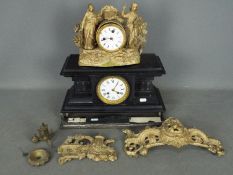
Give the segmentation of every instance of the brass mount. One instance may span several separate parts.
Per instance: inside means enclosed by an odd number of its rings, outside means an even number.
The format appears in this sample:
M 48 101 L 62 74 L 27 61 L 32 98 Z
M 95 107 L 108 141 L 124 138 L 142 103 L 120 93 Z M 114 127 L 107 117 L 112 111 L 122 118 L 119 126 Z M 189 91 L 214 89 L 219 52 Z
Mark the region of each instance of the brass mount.
M 82 135 L 76 135 L 74 136 L 68 136 L 68 137 L 61 146 L 58 147 L 58 154 L 60 154 L 60 156 L 58 160 L 59 164 L 62 165 L 71 160 L 76 159 L 81 160 L 87 157 L 88 158 L 95 161 L 113 161 L 117 160 L 117 156 L 116 152 L 114 148 L 109 145 L 115 142 L 111 139 L 106 139 L 102 136 L 98 135 L 94 137 Z
M 53 135 L 52 131 L 49 131 L 48 126 L 48 125 L 44 123 L 43 122 L 38 130 L 38 135 L 36 134 L 32 137 L 32 141 L 33 143 L 37 143 L 41 141 L 45 141 L 46 142 L 50 145 L 51 145 L 51 140 L 53 136 Z
M 122 131 L 126 134 L 124 149 L 127 155 L 130 156 L 135 157 L 139 155 L 147 155 L 150 148 L 159 146 L 168 145 L 178 148 L 188 145 L 198 146 L 207 149 L 214 154 L 218 156 L 224 155 L 224 150 L 221 142 L 215 139 L 209 137 L 203 132 L 198 129 L 194 128 L 185 128 L 182 123 L 178 120 L 174 118 L 169 118 L 163 122 L 163 123 L 160 127 L 156 127 L 150 128 L 148 127 L 136 134 L 132 131 L 127 129 Z
M 44 149 L 40 148 L 41 149 L 36 149 L 32 151 L 28 154 L 28 163 L 33 166 L 40 166 L 45 164 L 49 161 L 50 157 L 50 156 L 49 152 Z

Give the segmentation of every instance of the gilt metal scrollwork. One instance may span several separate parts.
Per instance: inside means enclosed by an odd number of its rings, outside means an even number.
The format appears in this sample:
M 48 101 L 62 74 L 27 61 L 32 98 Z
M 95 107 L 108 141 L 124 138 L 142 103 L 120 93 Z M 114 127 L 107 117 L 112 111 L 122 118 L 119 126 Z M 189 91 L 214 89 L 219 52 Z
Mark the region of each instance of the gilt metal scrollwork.
M 178 148 L 188 145 L 199 146 L 207 149 L 214 154 L 218 156 L 224 155 L 224 150 L 222 145 L 220 141 L 209 137 L 203 132 L 198 129 L 192 128 L 185 128 L 182 123 L 178 120 L 174 118 L 169 118 L 164 121 L 162 125 L 159 127 L 147 128 L 136 134 L 130 130 L 122 130 L 126 134 L 126 138 L 124 148 L 125 151 L 128 156 L 135 157 L 139 155 L 147 155 L 149 148 L 165 145 L 169 145 Z
M 111 139 L 106 139 L 102 136 L 99 135 L 94 137 L 82 135 L 76 135 L 74 136 L 68 136 L 68 137 L 62 145 L 58 147 L 58 154 L 60 154 L 60 156 L 58 160 L 59 164 L 62 165 L 71 160 L 76 159 L 81 160 L 85 158 L 88 158 L 95 161 L 113 161 L 117 160 L 117 154 L 114 148 L 109 145 L 115 142 Z

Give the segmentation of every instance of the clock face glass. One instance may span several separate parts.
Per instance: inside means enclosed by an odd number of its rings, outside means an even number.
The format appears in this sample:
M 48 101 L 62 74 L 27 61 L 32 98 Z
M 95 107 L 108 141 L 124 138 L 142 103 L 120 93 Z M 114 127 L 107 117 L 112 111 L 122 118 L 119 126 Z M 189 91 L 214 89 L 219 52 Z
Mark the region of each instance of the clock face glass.
M 119 26 L 115 25 L 106 25 L 100 28 L 100 32 L 98 36 L 97 37 L 98 44 L 105 50 L 113 52 L 114 51 L 118 50 L 124 46 L 125 44 L 125 33 L 123 29 Z
M 106 77 L 101 80 L 100 81 L 97 86 L 97 94 L 100 100 L 105 103 L 108 104 L 117 104 L 121 103 L 127 99 L 129 95 L 129 87 L 128 83 L 124 78 L 116 76 L 109 76 L 111 77 Z

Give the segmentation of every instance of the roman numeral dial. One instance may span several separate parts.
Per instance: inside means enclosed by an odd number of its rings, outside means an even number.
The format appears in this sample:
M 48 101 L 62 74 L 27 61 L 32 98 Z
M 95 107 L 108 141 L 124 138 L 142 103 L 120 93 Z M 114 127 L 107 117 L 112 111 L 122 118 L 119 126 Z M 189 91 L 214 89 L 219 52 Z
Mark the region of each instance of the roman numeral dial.
M 126 43 L 126 34 L 124 28 L 117 24 L 113 23 L 109 23 L 100 27 L 97 31 L 96 39 L 99 46 L 101 48 L 107 51 L 112 52 L 116 51 L 124 47 Z
M 123 102 L 128 98 L 130 89 L 128 82 L 122 77 L 118 76 L 108 76 L 103 78 L 102 78 L 97 85 L 96 92 L 97 90 L 97 95 L 102 102 L 113 105 L 119 104 Z

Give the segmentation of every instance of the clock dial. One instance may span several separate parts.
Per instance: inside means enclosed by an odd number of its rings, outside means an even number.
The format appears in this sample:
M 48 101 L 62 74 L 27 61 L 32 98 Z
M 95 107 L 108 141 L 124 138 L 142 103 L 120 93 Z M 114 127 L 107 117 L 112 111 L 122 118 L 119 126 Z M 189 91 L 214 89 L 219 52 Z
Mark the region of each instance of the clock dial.
M 97 42 L 99 46 L 103 49 L 107 51 L 113 52 L 118 50 L 124 46 L 126 42 L 126 35 L 124 30 L 120 25 L 112 24 L 106 24 L 103 26 L 99 28 L 97 35 Z
M 103 77 L 105 78 L 101 79 L 97 86 L 97 95 L 101 101 L 107 104 L 112 104 L 112 105 L 121 103 L 127 99 L 129 95 L 129 85 L 127 81 L 122 77 L 118 76 L 109 76 L 107 77 Z

